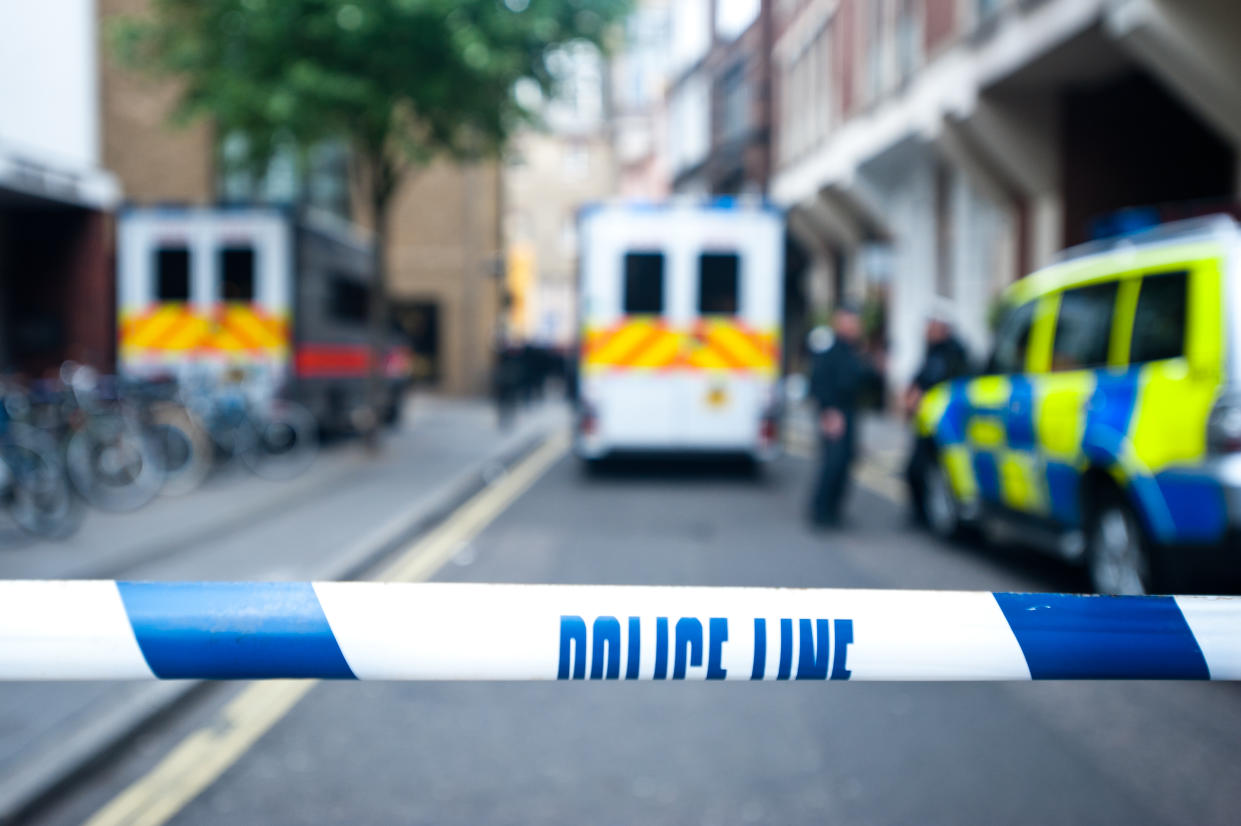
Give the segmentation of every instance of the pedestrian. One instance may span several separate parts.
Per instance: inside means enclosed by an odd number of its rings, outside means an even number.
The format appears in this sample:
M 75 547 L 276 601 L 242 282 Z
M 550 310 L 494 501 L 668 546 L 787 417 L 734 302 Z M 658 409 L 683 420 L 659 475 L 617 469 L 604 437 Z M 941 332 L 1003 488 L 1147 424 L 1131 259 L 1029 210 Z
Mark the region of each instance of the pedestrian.
M 520 393 L 521 369 L 519 351 L 503 337 L 498 337 L 496 342 L 492 380 L 494 397 L 496 405 L 498 426 L 504 431 L 511 425 Z
M 819 471 L 810 506 L 810 520 L 814 526 L 824 528 L 840 525 L 842 503 L 846 493 L 850 468 L 856 451 L 857 409 L 859 397 L 868 384 L 879 380 L 877 371 L 858 348 L 862 333 L 859 311 L 853 304 L 844 303 L 833 314 L 833 334 L 830 346 L 814 355 L 809 394 L 818 408 L 818 427 L 821 455 Z
M 907 420 L 912 421 L 926 392 L 937 384 L 968 374 L 970 369 L 967 351 L 952 330 L 950 308 L 943 303 L 934 304 L 925 326 L 925 351 L 922 363 L 904 394 L 903 405 Z M 915 432 L 909 458 L 905 470 L 906 481 L 910 490 L 910 502 L 913 520 L 925 524 L 926 516 L 923 505 L 924 483 L 926 463 L 933 460 L 930 444 Z

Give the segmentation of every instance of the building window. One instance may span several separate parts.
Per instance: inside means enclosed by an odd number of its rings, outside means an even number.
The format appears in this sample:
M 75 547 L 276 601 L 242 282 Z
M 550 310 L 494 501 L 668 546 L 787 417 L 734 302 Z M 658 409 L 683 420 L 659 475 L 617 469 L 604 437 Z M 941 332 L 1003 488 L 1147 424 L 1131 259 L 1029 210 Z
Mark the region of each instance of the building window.
M 699 259 L 699 292 L 698 307 L 700 315 L 737 315 L 739 308 L 739 256 L 735 253 L 703 253 Z
M 717 0 L 716 7 L 716 33 L 722 40 L 732 40 L 740 35 L 757 19 L 761 9 L 761 0 Z
M 184 246 L 159 247 L 155 252 L 156 300 L 163 302 L 187 302 L 190 298 L 190 253 L 188 248 Z
M 1004 4 L 1004 0 L 976 0 L 976 12 L 978 21 L 983 22 L 987 21 L 996 15 L 1000 10 Z
M 750 109 L 750 92 L 746 74 L 747 67 L 744 60 L 730 68 L 720 80 L 721 116 L 721 136 L 724 142 L 744 138 L 749 131 Z
M 249 303 L 253 301 L 255 296 L 255 251 L 252 246 L 227 246 L 220 250 L 219 259 L 221 278 L 221 291 L 223 300 L 227 302 Z
M 920 22 L 918 16 L 918 4 L 911 0 L 898 0 L 896 24 L 896 44 L 898 77 L 902 84 L 908 81 L 917 69 L 921 59 L 920 47 L 922 42 Z
M 865 45 L 868 100 L 872 102 L 877 101 L 883 91 L 884 85 L 883 69 L 884 65 L 884 21 L 885 3 L 878 0 L 873 0 L 865 6 L 867 34 Z
M 1144 277 L 1142 282 L 1135 313 L 1130 354 L 1130 362 L 1135 364 L 1183 356 L 1187 310 L 1187 274 L 1183 272 Z
M 664 255 L 660 252 L 629 252 L 624 257 L 624 282 L 623 313 L 627 315 L 662 315 L 664 303 Z

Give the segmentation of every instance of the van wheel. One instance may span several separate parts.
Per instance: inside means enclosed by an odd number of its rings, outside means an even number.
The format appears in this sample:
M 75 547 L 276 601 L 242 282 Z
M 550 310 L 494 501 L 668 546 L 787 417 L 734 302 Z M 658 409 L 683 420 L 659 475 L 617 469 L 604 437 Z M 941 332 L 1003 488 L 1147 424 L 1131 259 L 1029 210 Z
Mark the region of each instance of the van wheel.
M 1154 580 L 1154 572 L 1148 543 L 1132 510 L 1119 494 L 1109 493 L 1101 498 L 1089 519 L 1086 532 L 1086 560 L 1091 583 L 1096 592 L 1103 594 L 1124 595 L 1141 595 L 1151 592 Z
M 927 525 L 933 534 L 943 539 L 955 538 L 961 531 L 962 522 L 960 505 L 952 489 L 947 475 L 938 461 L 932 458 L 922 464 L 921 506 Z

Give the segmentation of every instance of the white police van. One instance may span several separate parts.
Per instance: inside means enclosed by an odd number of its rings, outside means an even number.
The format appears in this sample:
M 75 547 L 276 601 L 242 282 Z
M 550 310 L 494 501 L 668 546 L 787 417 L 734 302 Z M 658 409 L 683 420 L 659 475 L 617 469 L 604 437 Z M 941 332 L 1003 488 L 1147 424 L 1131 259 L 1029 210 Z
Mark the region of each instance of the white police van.
M 760 460 L 772 458 L 778 450 L 778 384 L 780 365 L 784 227 L 782 213 L 762 203 L 721 197 L 710 202 L 650 204 L 608 203 L 584 207 L 579 220 L 580 261 L 577 455 L 589 461 L 617 453 L 736 453 Z

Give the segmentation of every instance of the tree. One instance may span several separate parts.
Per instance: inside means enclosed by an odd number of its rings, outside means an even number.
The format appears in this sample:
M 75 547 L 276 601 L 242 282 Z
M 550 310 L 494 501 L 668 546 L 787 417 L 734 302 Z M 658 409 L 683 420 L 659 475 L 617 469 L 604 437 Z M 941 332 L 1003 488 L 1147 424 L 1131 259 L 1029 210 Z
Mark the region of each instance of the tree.
M 556 81 L 547 59 L 559 47 L 581 39 L 602 47 L 607 30 L 628 10 L 630 0 L 152 0 L 151 15 L 116 20 L 110 33 L 117 55 L 130 67 L 179 80 L 181 93 L 175 119 L 209 118 L 221 134 L 244 136 L 249 167 L 262 170 L 278 146 L 290 143 L 304 150 L 327 139 L 347 142 L 358 169 L 357 181 L 374 223 L 375 269 L 370 316 L 373 353 L 370 398 L 374 407 L 380 387 L 378 372 L 387 325 L 387 249 L 391 200 L 410 173 L 440 155 L 471 161 L 499 152 L 512 130 L 529 116 L 513 93 L 517 82 L 528 78 L 550 93 Z

